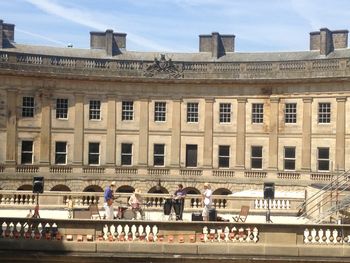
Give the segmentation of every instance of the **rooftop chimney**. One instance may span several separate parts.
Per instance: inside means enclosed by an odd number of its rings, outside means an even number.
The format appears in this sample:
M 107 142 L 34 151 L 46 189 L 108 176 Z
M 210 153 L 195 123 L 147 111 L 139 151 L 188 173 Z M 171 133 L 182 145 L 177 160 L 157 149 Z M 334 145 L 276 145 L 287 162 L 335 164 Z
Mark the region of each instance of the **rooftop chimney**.
M 321 28 L 320 31 L 311 32 L 310 35 L 310 50 L 320 50 L 320 54 L 323 55 L 327 55 L 332 52 L 336 49 L 347 48 L 348 46 L 348 30 L 338 30 L 332 31 L 327 28 Z
M 121 53 L 121 50 L 126 48 L 126 34 L 124 33 L 114 33 L 113 30 L 109 29 L 104 32 L 90 32 L 90 48 L 93 49 L 103 49 L 105 50 L 107 55 L 110 56 L 116 55 Z
M 199 51 L 202 52 L 211 52 L 213 58 L 218 58 L 226 54 L 226 52 L 234 52 L 234 45 L 235 35 L 221 35 L 217 32 L 214 32 L 210 35 L 199 35 Z
M 12 47 L 12 42 L 14 42 L 14 30 L 15 26 L 16 25 L 12 24 L 3 23 L 3 20 L 0 20 L 0 48 L 8 48 Z

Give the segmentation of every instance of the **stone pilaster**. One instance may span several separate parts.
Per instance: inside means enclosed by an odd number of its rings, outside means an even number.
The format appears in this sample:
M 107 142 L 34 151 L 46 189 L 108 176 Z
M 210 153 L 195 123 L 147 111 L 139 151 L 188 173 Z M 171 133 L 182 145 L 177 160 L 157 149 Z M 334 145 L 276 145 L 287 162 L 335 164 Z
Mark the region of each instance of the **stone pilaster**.
M 74 138 L 74 143 L 73 160 L 73 164 L 78 165 L 82 165 L 83 163 L 84 135 L 84 94 L 75 94 L 75 117 Z
M 116 155 L 116 101 L 115 96 L 111 95 L 108 95 L 107 98 L 108 99 L 107 106 L 107 132 L 106 153 L 106 164 L 109 165 L 115 165 Z
M 310 171 L 311 169 L 311 147 L 312 119 L 311 117 L 312 113 L 312 98 L 303 98 L 303 110 L 302 131 L 302 156 L 301 169 L 303 170 Z
M 15 89 L 8 89 L 7 92 L 7 133 L 6 154 L 6 164 L 16 164 L 17 156 L 17 90 Z
M 48 165 L 50 164 L 51 135 L 51 111 L 50 94 L 45 91 L 40 91 L 41 103 L 41 120 L 40 141 L 40 158 L 39 160 L 40 164 Z
M 278 168 L 278 132 L 279 102 L 279 98 L 275 97 L 271 97 L 270 100 L 270 117 L 269 138 L 269 169 L 277 170 Z
M 345 169 L 345 131 L 346 109 L 346 97 L 339 97 L 335 100 L 337 100 L 337 104 L 336 135 L 336 145 L 335 160 L 335 164 L 334 169 L 342 171 L 346 170 Z
M 148 99 L 140 99 L 140 117 L 139 126 L 140 124 L 139 131 L 139 165 L 142 166 L 147 166 L 148 164 L 148 147 L 149 127 L 149 111 L 148 106 L 149 108 L 149 103 Z
M 245 98 L 238 98 L 237 101 L 237 127 L 236 148 L 236 168 L 239 169 L 244 169 L 245 167 L 245 154 L 246 132 L 246 105 L 247 99 Z
M 179 167 L 180 165 L 180 158 L 181 136 L 181 99 L 179 98 L 174 98 L 172 101 L 172 119 L 171 140 L 171 146 L 170 165 L 173 167 Z
M 205 101 L 205 109 L 204 130 L 204 143 L 203 150 L 204 148 L 203 159 L 203 166 L 208 168 L 212 168 L 213 164 L 213 107 L 214 99 L 212 98 L 206 98 Z

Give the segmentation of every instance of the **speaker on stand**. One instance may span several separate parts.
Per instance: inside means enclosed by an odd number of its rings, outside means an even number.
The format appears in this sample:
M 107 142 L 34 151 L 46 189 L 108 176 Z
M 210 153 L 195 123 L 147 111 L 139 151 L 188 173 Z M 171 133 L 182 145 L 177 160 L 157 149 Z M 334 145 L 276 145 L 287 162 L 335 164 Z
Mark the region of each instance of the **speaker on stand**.
M 264 183 L 263 194 L 264 192 L 264 199 L 267 200 L 267 205 L 268 209 L 266 213 L 266 222 L 273 223 L 271 219 L 270 212 L 270 200 L 274 199 L 275 193 L 275 184 L 273 183 Z
M 36 204 L 34 211 L 33 218 L 40 218 L 39 211 L 39 193 L 43 193 L 44 189 L 44 177 L 33 177 L 33 193 L 37 193 Z

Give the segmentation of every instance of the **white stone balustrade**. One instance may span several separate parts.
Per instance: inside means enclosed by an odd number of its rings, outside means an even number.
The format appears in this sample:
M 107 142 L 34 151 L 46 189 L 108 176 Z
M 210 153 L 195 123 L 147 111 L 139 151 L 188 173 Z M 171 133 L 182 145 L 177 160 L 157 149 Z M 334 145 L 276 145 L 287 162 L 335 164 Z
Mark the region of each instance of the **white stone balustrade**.
M 343 235 L 340 229 L 336 228 L 330 229 L 332 228 L 305 228 L 303 238 L 304 244 L 316 244 L 331 245 L 350 244 L 350 235 Z

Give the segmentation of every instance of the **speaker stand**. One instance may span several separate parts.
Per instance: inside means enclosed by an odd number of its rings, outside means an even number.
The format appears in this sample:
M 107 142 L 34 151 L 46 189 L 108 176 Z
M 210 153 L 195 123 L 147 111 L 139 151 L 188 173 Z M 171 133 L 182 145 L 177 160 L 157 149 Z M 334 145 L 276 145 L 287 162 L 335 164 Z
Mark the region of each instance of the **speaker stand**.
M 268 199 L 267 201 L 268 203 L 268 207 L 267 205 L 268 210 L 266 212 L 266 223 L 273 223 L 271 219 L 270 208 L 270 199 Z
M 31 218 L 40 218 L 39 211 L 39 193 L 37 193 L 36 204 L 34 211 L 33 217 Z

